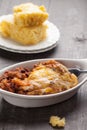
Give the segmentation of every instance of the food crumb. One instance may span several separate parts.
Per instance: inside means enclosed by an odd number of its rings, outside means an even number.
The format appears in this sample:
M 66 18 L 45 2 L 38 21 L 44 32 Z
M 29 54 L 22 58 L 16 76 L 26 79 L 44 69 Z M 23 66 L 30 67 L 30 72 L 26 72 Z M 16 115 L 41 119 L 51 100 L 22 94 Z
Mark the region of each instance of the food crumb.
M 76 35 L 74 39 L 76 40 L 74 41 L 81 42 L 85 42 L 87 39 L 85 35 L 86 34 L 81 33 L 81 34 Z
M 49 123 L 53 126 L 51 127 L 64 127 L 65 125 L 65 118 L 61 118 L 58 116 L 51 116 L 50 119 Z

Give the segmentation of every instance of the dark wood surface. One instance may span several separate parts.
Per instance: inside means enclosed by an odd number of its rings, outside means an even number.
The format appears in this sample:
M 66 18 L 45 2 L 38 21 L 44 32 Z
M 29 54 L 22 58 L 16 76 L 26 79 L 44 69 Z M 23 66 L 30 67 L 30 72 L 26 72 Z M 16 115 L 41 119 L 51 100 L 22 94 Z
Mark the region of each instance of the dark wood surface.
M 49 51 L 44 53 L 34 54 L 21 54 L 13 53 L 0 49 L 0 69 L 12 64 L 27 60 L 45 58 L 75 58 L 87 58 L 87 0 L 32 0 L 33 3 L 40 5 L 45 5 L 49 14 L 49 21 L 53 22 L 59 29 L 61 34 L 60 40 L 57 42 L 59 43 L 57 47 Z M 66 125 L 64 129 L 65 130 L 87 130 L 87 83 L 85 83 L 81 88 L 76 95 L 75 95 L 70 99 L 61 103 L 46 107 L 38 108 L 27 108 L 27 109 L 14 106 L 8 103 L 1 98 L 0 99 L 0 130 L 51 130 L 55 129 L 53 128 L 49 125 L 49 119 L 51 115 L 55 115 L 66 118 Z M 12 8 L 14 5 L 26 2 L 28 2 L 31 0 L 0 0 L 0 15 L 4 15 L 7 14 L 12 13 Z

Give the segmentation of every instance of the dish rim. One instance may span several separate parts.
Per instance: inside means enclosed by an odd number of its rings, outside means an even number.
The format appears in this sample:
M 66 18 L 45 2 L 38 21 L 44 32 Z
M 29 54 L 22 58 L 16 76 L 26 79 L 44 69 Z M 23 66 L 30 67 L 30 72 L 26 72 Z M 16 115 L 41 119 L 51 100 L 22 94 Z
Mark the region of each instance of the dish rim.
M 43 95 L 26 95 L 18 94 L 4 90 L 0 88 L 0 90 L 1 94 L 5 94 L 10 96 L 19 97 L 17 98 L 31 99 L 37 99 L 52 98 L 53 97 L 62 95 L 70 92 L 74 90 L 75 89 L 79 88 L 80 86 L 81 85 L 85 82 L 87 81 L 87 77 L 85 77 L 80 83 L 76 85 L 76 86 L 64 91 L 58 93 Z M 0 76 L 2 72 L 3 73 L 9 69 L 16 68 L 16 66 L 19 66 L 23 64 L 34 62 L 38 62 L 50 60 L 55 60 L 59 61 L 57 60 L 62 61 L 68 61 L 66 60 L 71 61 L 76 61 L 85 60 L 83 59 L 73 59 L 59 58 L 48 58 L 44 59 L 39 59 L 31 60 L 23 61 L 12 65 L 8 65 L 10 66 L 4 68 L 0 70 Z

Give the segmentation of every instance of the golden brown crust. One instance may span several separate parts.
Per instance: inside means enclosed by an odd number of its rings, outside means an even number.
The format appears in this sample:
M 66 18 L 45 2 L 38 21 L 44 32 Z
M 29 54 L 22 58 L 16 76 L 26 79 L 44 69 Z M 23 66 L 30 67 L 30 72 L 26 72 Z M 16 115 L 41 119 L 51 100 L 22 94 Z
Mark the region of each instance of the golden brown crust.
M 14 18 L 15 24 L 17 24 L 19 26 L 26 26 L 24 27 L 29 26 L 36 26 L 40 25 L 48 19 L 48 12 L 47 14 L 46 10 L 44 6 L 38 6 L 31 3 L 24 3 L 26 4 L 22 4 L 14 7 Z

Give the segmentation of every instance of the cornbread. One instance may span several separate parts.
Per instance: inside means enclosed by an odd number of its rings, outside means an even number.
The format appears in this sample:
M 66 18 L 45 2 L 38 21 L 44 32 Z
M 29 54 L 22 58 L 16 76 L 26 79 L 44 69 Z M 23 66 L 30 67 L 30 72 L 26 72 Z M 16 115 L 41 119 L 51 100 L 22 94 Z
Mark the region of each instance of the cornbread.
M 9 71 L 4 73 L 0 78 L 0 88 L 2 88 L 2 89 L 16 93 L 28 95 L 42 95 L 58 93 L 69 89 L 73 87 L 78 84 L 78 80 L 76 76 L 68 71 L 68 70 L 64 65 L 57 61 L 53 60 L 48 60 L 48 61 L 40 63 L 34 65 L 34 67 L 27 72 L 27 75 L 25 75 L 25 72 L 27 71 L 21 71 L 19 67 L 19 69 Z M 22 68 L 22 70 L 26 70 L 26 68 Z M 24 75 L 24 78 L 21 76 Z M 18 70 L 20 71 L 17 71 Z
M 0 31 L 1 35 L 7 38 L 9 38 L 23 45 L 28 45 L 35 44 L 45 39 L 46 37 L 46 33 L 47 25 L 44 24 L 44 23 L 38 26 L 27 27 L 23 26 L 24 27 L 17 26 L 14 22 L 14 17 L 12 15 L 8 15 L 6 19 L 3 20 L 0 24 Z
M 5 16 L 6 18 L 1 21 L 0 24 L 0 31 L 1 35 L 5 37 L 5 38 L 9 38 L 23 45 L 30 45 L 39 43 L 39 42 L 44 40 L 46 38 L 47 34 L 46 35 L 47 30 L 47 26 L 46 23 L 43 23 L 47 20 L 48 16 L 48 12 L 47 14 L 46 10 L 44 6 L 38 6 L 31 3 L 25 3 L 27 4 L 22 4 L 14 7 L 14 11 L 13 15 L 9 15 Z
M 49 123 L 54 127 L 57 127 L 55 126 L 60 127 L 64 127 L 65 125 L 65 118 L 61 118 L 57 116 L 51 116 L 50 119 Z
M 31 3 L 24 3 L 26 4 L 22 4 L 14 7 L 14 18 L 15 24 L 17 24 L 19 26 L 36 26 L 40 25 L 45 21 L 46 21 L 48 17 L 48 12 L 47 14 L 46 10 L 44 6 L 38 6 Z

